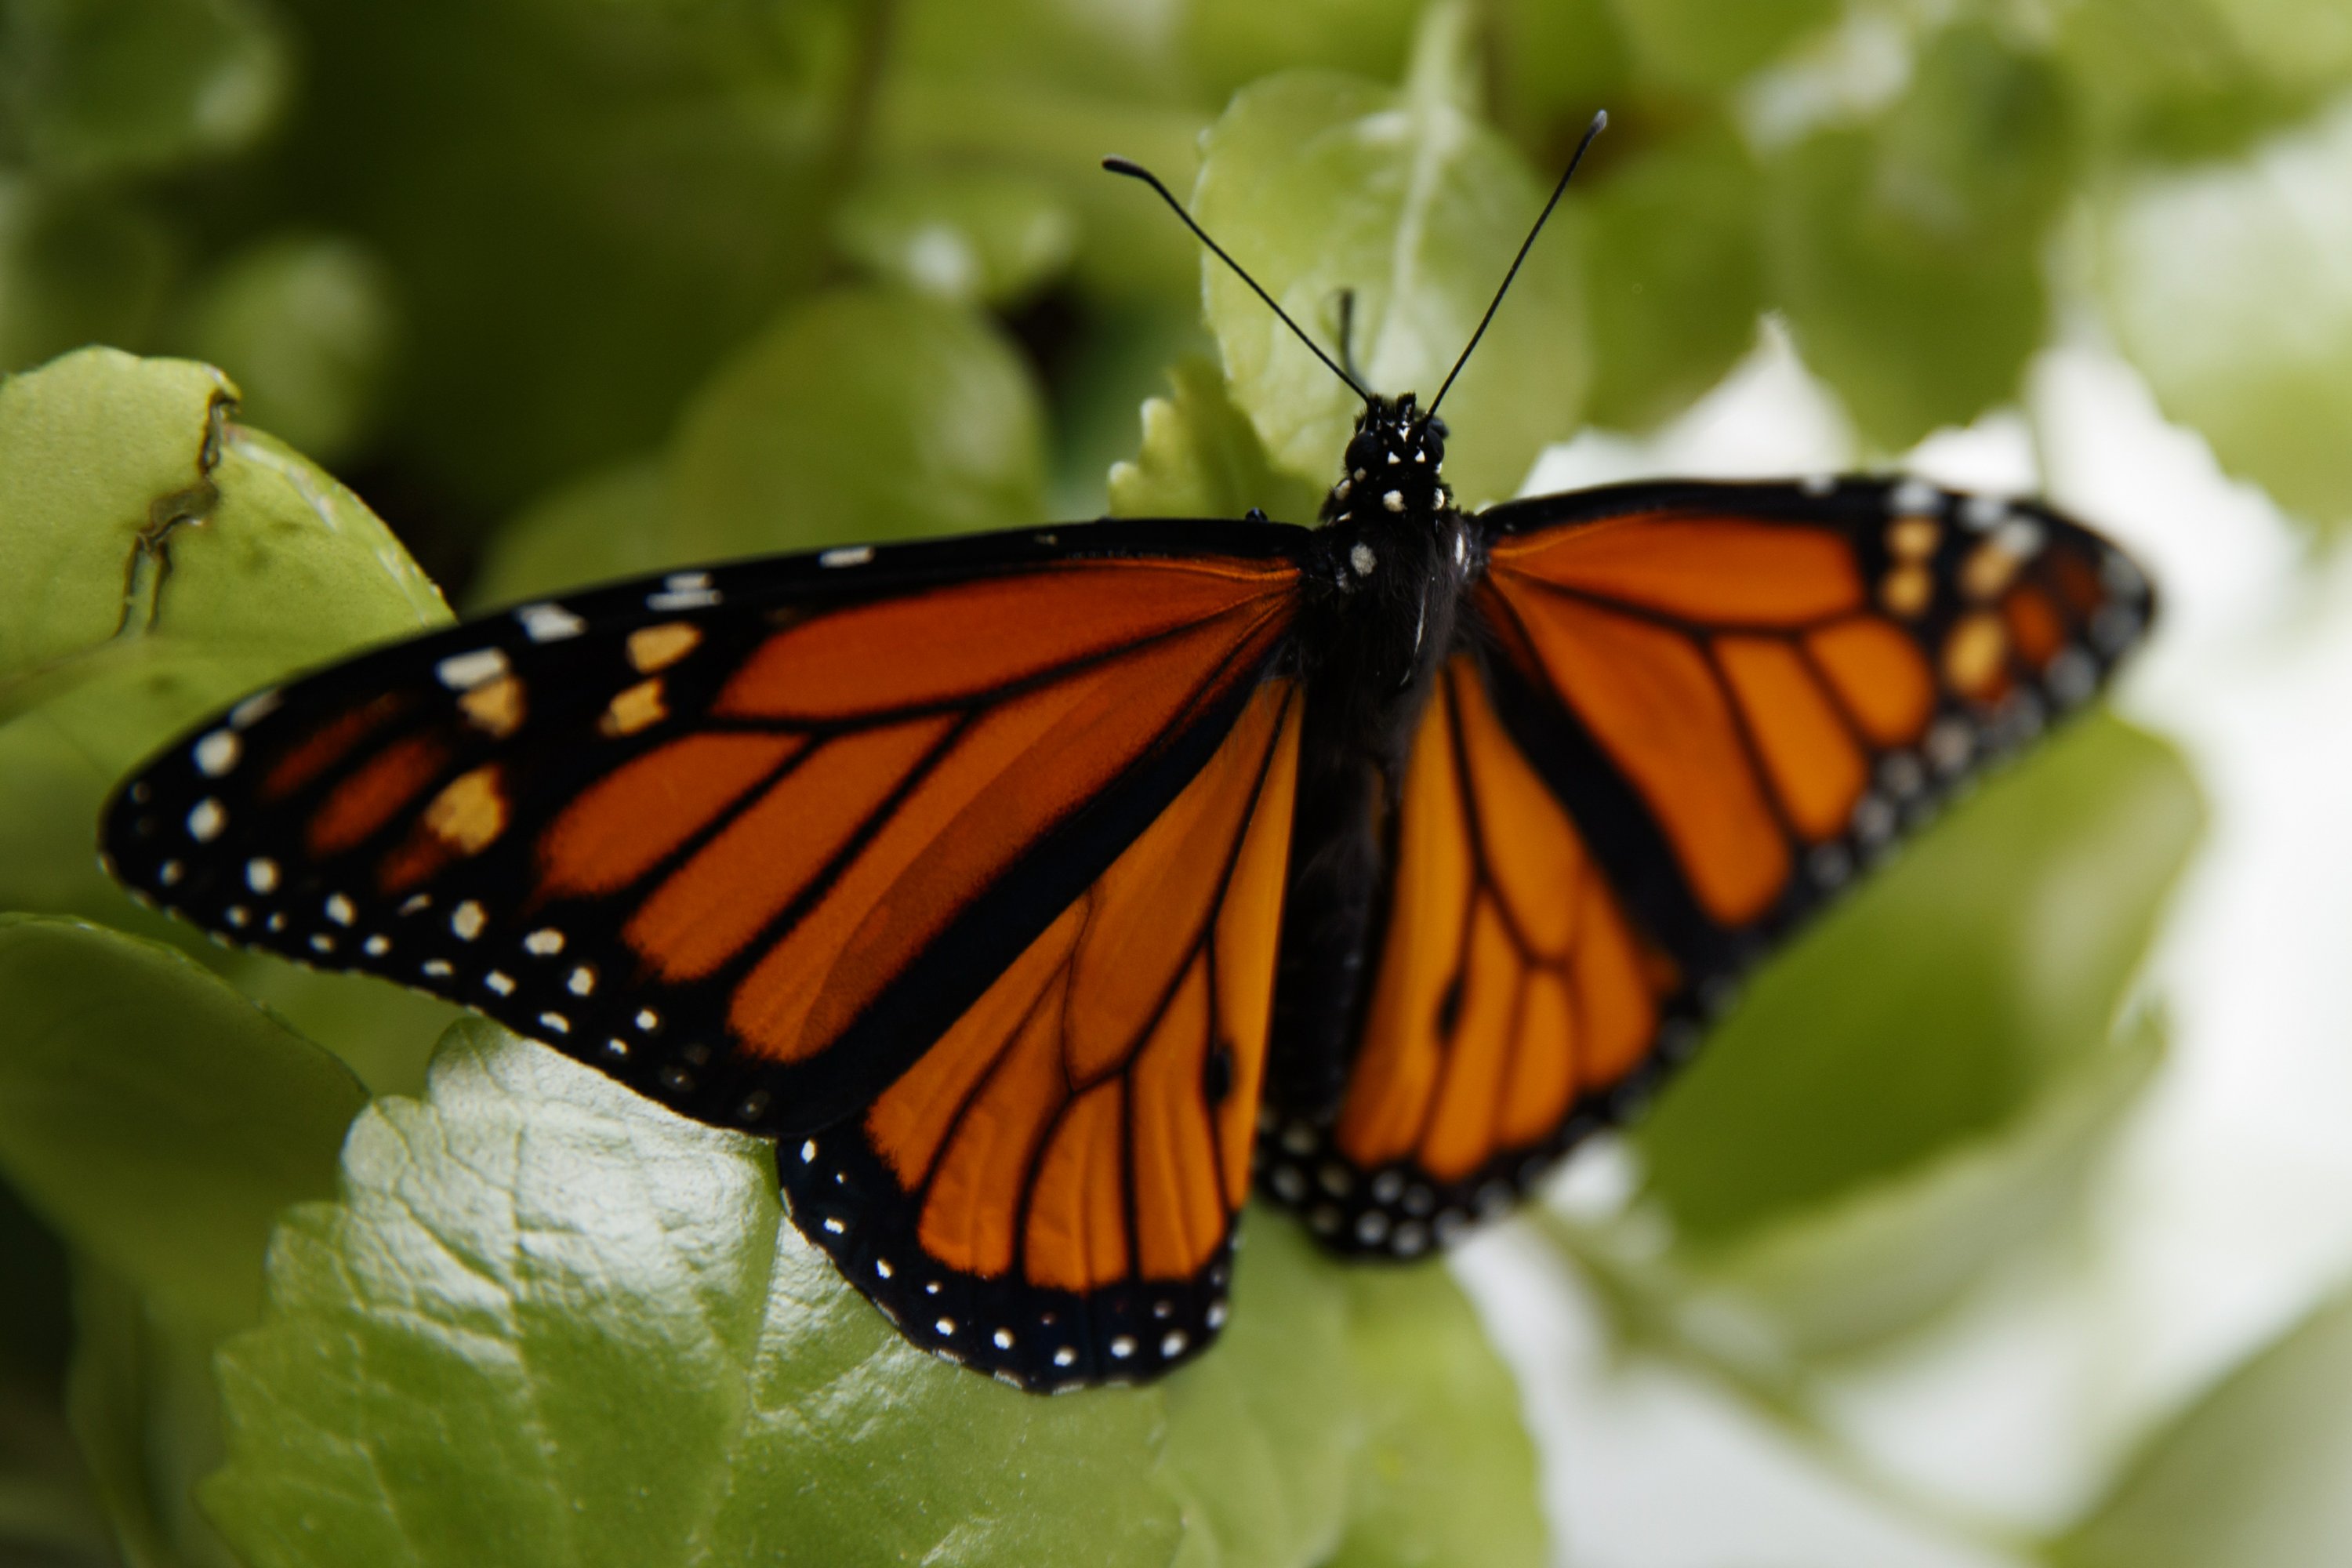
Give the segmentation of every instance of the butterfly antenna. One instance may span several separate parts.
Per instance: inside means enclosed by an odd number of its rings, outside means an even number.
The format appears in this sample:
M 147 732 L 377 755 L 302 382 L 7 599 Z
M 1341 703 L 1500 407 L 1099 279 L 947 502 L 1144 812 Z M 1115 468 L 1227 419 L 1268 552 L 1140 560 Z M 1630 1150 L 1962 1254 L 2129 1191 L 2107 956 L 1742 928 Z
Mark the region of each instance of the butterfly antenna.
M 1342 367 L 1353 377 L 1359 374 L 1359 367 L 1353 356 L 1352 339 L 1356 291 L 1352 288 L 1340 289 L 1339 296 L 1339 354 Z
M 1324 351 L 1224 249 L 1207 235 L 1159 178 L 1137 163 L 1119 157 L 1105 157 L 1101 164 L 1108 171 L 1142 181 L 1153 189 L 1202 243 L 1237 275 L 1328 368 L 1370 405 L 1375 401 L 1358 380 Z
M 1563 195 L 1585 152 L 1609 121 L 1604 110 L 1595 115 L 1549 197 L 1526 237 L 1478 325 L 1430 405 L 1423 419 L 1433 417 L 1440 404 L 1484 334 L 1535 241 Z

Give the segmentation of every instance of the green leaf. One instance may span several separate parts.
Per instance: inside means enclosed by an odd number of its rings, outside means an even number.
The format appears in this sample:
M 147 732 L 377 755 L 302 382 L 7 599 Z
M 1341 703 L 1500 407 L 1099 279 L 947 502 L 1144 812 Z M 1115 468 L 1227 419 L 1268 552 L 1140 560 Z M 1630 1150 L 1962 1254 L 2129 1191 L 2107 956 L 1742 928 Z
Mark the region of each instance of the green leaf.
M 345 1068 L 178 952 L 77 921 L 0 914 L 0 1170 L 77 1252 L 76 1337 L 67 1409 L 99 1498 L 133 1564 L 234 1564 L 194 1509 L 192 1484 L 218 1464 L 223 1448 L 209 1361 L 217 1338 L 259 1317 L 266 1241 L 283 1207 L 331 1192 L 337 1149 L 365 1093 Z
M 393 270 L 404 317 L 403 368 L 378 450 L 425 500 L 406 521 L 461 559 L 489 523 L 564 478 L 657 443 L 673 425 L 680 400 L 731 350 L 824 268 L 826 172 L 841 155 L 837 92 L 856 63 L 835 23 L 846 5 L 492 4 L 450 7 L 424 25 L 405 7 L 285 0 L 301 27 L 304 86 L 260 173 L 299 200 L 300 219 L 360 241 Z
M 198 1321 L 147 1298 L 86 1258 L 76 1271 L 76 1344 L 68 1391 L 68 1409 L 74 1443 L 88 1467 L 93 1489 L 129 1568 L 243 1568 L 197 1510 L 194 1485 L 219 1464 L 226 1448 L 212 1367 L 220 1325 Z
M 2241 153 L 2252 141 L 2308 113 L 2333 81 L 2307 84 L 2283 82 L 2249 51 L 2213 0 L 2082 0 L 2060 16 L 2052 45 L 2083 99 L 2095 137 L 2114 154 L 2189 159 Z
M 1179 303 L 1197 308 L 1198 279 L 1194 244 L 1148 195 L 1102 172 L 1098 160 L 1110 149 L 1143 163 L 1181 189 L 1198 165 L 1198 136 L 1210 117 L 1203 109 L 1118 94 L 1091 76 L 1043 82 L 1017 74 L 992 75 L 969 59 L 951 66 L 901 72 L 886 122 L 892 156 L 924 164 L 986 165 L 1018 170 L 1049 186 L 1075 217 L 1078 245 L 1070 270 L 1074 291 L 1121 311 L 1166 310 Z M 964 5 L 958 8 L 986 26 L 992 13 Z
M 1196 216 L 1304 328 L 1334 343 L 1340 292 L 1356 291 L 1357 358 L 1373 390 L 1432 397 L 1471 334 L 1546 194 L 1518 154 L 1465 106 L 1466 14 L 1449 5 L 1428 13 L 1405 88 L 1395 91 L 1356 78 L 1303 71 L 1266 79 L 1243 90 L 1212 132 L 1192 205 Z M 1574 431 L 1589 376 L 1578 213 L 1565 204 L 1528 258 L 1491 332 L 1447 399 L 1449 474 L 1465 505 L 1514 493 L 1540 447 Z M 1209 314 L 1234 393 L 1279 466 L 1319 486 L 1331 481 L 1360 405 L 1221 263 L 1203 258 Z
M 1610 165 L 1588 194 L 1588 278 L 1595 367 L 1591 412 L 1596 423 L 1639 430 L 1675 415 L 1722 377 L 1752 345 L 1763 303 L 1757 167 L 1729 126 L 1709 121 L 1643 148 L 1622 164 Z
M 0 170 L 0 372 L 20 370 L 91 341 L 138 343 L 149 334 L 174 269 L 171 236 L 149 214 L 119 197 L 87 190 L 49 190 L 25 177 Z
M 30 1568 L 118 1568 L 121 1560 L 70 1430 L 58 1414 L 12 1393 L 0 1394 L 0 1561 Z
M 294 1034 L 179 952 L 75 920 L 0 915 L 0 1005 L 10 1023 L 0 1047 L 0 1169 L 68 1242 L 146 1297 L 215 1330 L 251 1321 L 259 1312 L 263 1247 L 281 1207 L 332 1191 L 335 1153 L 365 1094 L 334 1058 Z
M 7 1260 L 7 1288 L 0 1292 L 0 1562 L 92 1568 L 112 1560 L 110 1531 L 66 1422 L 63 1403 L 64 1371 L 73 1331 L 70 1265 L 62 1242 L 23 1203 L 9 1183 L 0 1178 L 0 1258 Z
M 95 684 L 108 687 L 108 701 L 84 705 L 66 726 L 98 756 L 123 764 L 211 705 L 333 652 L 446 620 L 438 595 L 380 521 L 332 479 L 268 437 L 230 423 L 236 389 L 210 366 L 89 349 L 0 384 L 0 721 L 45 701 L 54 713 Z
M 2232 1373 L 2150 1442 L 2088 1519 L 2046 1552 L 2052 1568 L 2306 1568 L 2352 1560 L 2352 1495 L 2343 1483 L 2352 1468 L 2352 1301 L 2339 1297 L 2322 1307 Z
M 660 459 L 633 459 L 592 471 L 545 496 L 493 535 L 468 589 L 468 608 L 478 610 L 551 595 L 596 583 L 645 574 L 686 562 L 670 532 L 667 479 Z
M 177 337 L 190 354 L 226 368 L 243 391 L 241 416 L 321 461 L 336 459 L 364 444 L 379 411 L 396 332 L 389 274 L 374 255 L 346 238 L 295 234 L 268 237 L 233 255 L 200 284 Z
M 2352 75 L 2352 14 L 2330 0 L 2207 0 L 2211 11 L 2224 24 L 2238 49 L 2273 79 L 2289 86 L 2330 89 L 2340 89 Z
M 221 1357 L 231 1458 L 202 1494 L 207 1510 L 251 1568 L 307 1564 L 741 1562 L 1312 1564 L 1341 1541 L 1364 1432 L 1396 1445 L 1507 1415 L 1503 1380 L 1442 1274 L 1367 1304 L 1281 1219 L 1250 1215 L 1231 1326 L 1210 1356 L 1154 1386 L 1040 1400 L 930 1359 L 906 1343 L 781 1216 L 769 1146 L 680 1119 L 546 1049 L 471 1020 L 456 1027 L 435 1066 L 425 1102 L 378 1100 L 346 1143 L 341 1202 L 295 1210 L 272 1244 L 269 1314 Z M 1510 1542 L 1532 1509 L 1524 1500 L 1507 1521 L 1428 1526 L 1432 1563 L 1493 1562 L 1465 1542 Z M 1366 1321 L 1466 1375 L 1461 1384 L 1402 1384 L 1366 1336 Z M 1469 1452 L 1500 1459 L 1496 1494 L 1512 1493 L 1525 1455 L 1493 1438 Z M 1376 1377 L 1402 1407 L 1373 1423 L 1359 1389 Z
M 1307 525 L 1315 521 L 1321 497 L 1310 485 L 1273 467 L 1254 427 L 1228 398 L 1223 376 L 1213 364 L 1198 356 L 1180 360 L 1170 372 L 1173 395 L 1147 400 L 1142 410 L 1142 443 L 1135 458 L 1114 465 L 1109 477 L 1109 510 L 1114 517 L 1239 518 L 1255 507 L 1276 521 Z
M 90 349 L 0 384 L 0 908 L 74 913 L 188 945 L 195 933 L 132 905 L 95 867 L 96 822 L 104 795 L 122 773 L 179 729 L 262 684 L 366 642 L 425 628 L 448 618 L 436 595 L 382 523 L 333 479 L 268 437 L 230 421 L 234 391 L 217 370 Z M 205 957 L 278 994 L 310 1022 L 343 1021 L 322 1039 L 386 1084 L 414 1082 L 422 1050 L 446 1017 L 371 980 L 314 976 L 294 981 L 276 960 L 215 954 Z
M 62 1240 L 27 1207 L 9 1183 L 0 1179 L 0 1256 L 10 1259 L 12 1289 L 0 1294 L 0 1453 L 13 1448 L 10 1425 L 18 1394 L 33 1400 L 50 1391 L 61 1370 L 69 1338 L 68 1259 Z M 0 1475 L 11 1468 L 0 1458 Z
M 235 390 L 216 370 L 184 361 L 142 362 L 110 350 L 87 350 L 0 384 L 0 521 L 10 570 L 0 575 L 0 717 L 21 709 L 23 685 L 31 678 L 114 637 L 125 623 L 124 599 L 147 540 L 209 510 L 222 425 L 234 403 Z
M 1185 54 L 1210 96 L 1220 100 L 1258 78 L 1288 69 L 1312 68 L 1381 79 L 1393 78 L 1403 69 L 1421 6 L 1416 0 L 1294 0 L 1283 5 L 1265 5 L 1254 0 L 1193 0 L 1185 9 Z
M 1649 1189 L 1694 1247 L 1720 1248 L 1775 1221 L 1916 1166 L 1941 1150 L 2006 1127 L 2084 1062 L 2105 1055 L 2114 1013 L 2202 820 L 2198 791 L 2169 749 L 2107 717 L 2092 717 L 2052 741 L 2030 766 L 1990 784 L 1757 974 L 1750 994 L 1635 1134 L 1649 1171 Z
M 304 1037 L 326 1046 L 373 1094 L 421 1092 L 432 1050 L 449 1026 L 464 1012 L 457 1005 L 373 978 L 302 967 L 260 952 L 221 952 L 208 947 L 198 958 L 222 957 L 221 972 L 240 993 L 269 1011 Z M 184 942 L 189 928 L 178 926 L 174 934 Z
M 2063 76 L 2046 60 L 2017 50 L 1982 26 L 1962 24 L 1937 36 L 1923 52 L 1909 90 L 1873 129 L 1827 131 L 1785 152 L 1773 163 L 1766 198 L 1768 250 L 1777 295 L 1789 311 L 1806 361 L 1837 389 L 1863 433 L 1885 448 L 1906 447 L 1942 424 L 1967 424 L 1986 407 L 2011 396 L 2047 324 L 2042 237 L 2068 186 L 2078 128 Z
M 94 868 L 95 825 L 100 801 L 118 775 L 181 726 L 268 679 L 342 647 L 352 636 L 425 624 L 431 593 L 384 531 L 328 479 L 225 422 L 226 387 L 208 367 L 90 351 L 0 386 L 0 907 L 76 912 L 160 933 L 162 923 L 138 912 Z M 304 509 L 310 539 L 288 525 L 289 506 Z
M 2266 144 L 2247 162 L 2202 165 L 2144 176 L 2103 207 L 2099 225 L 2098 273 L 2108 320 L 2168 415 L 2198 427 L 2224 466 L 2263 485 L 2283 506 L 2325 522 L 2352 518 L 2352 205 L 2341 199 L 2352 174 L 2352 99 L 2313 126 Z
M 1538 1497 L 1538 1458 L 1520 1421 L 1518 1384 L 1492 1349 L 1462 1291 L 1441 1264 L 1412 1268 L 1355 1267 L 1347 1277 L 1351 1310 L 1350 1351 L 1367 1392 L 1367 1431 L 1356 1458 L 1348 1529 L 1329 1568 L 1411 1568 L 1456 1563 L 1488 1568 L 1530 1567 L 1552 1560 Z
M 17 133 L 33 165 L 47 174 L 73 176 L 159 168 L 240 147 L 254 139 L 274 118 L 287 85 L 285 52 L 268 14 L 243 0 L 18 0 L 0 15 L 0 57 L 9 59 Z
M 1864 1349 L 1917 1325 L 1957 1300 L 2018 1246 L 2080 1215 L 2091 1173 L 2163 1060 L 2161 1031 L 2147 1026 L 2079 1060 L 2054 1067 L 2013 1117 L 1989 1131 L 1948 1140 L 1921 1160 L 1863 1180 L 1811 1205 L 1782 1210 L 1724 1244 L 1658 1252 L 1633 1227 L 1567 1226 L 1574 1251 L 1607 1272 L 1622 1302 L 1637 1303 L 1653 1327 L 1664 1319 L 1777 1394 L 1804 1363 Z M 1732 1337 L 1713 1331 L 1724 1324 L 1738 1325 Z
M 1172 304 L 1106 308 L 1096 313 L 1088 329 L 1054 367 L 1049 383 L 1053 453 L 1046 503 L 1047 515 L 1060 521 L 1100 517 L 1108 507 L 1108 471 L 1137 450 L 1137 413 L 1146 402 L 1165 394 L 1181 361 L 1213 354 L 1213 344 L 1201 318 L 1196 274 L 1188 296 Z
M 684 560 L 1030 525 L 1043 521 L 1044 432 L 1034 384 L 1014 350 L 984 317 L 917 295 L 845 289 L 811 300 L 751 342 L 699 393 L 686 413 L 670 455 L 671 542 Z
M 899 286 L 962 304 L 1003 302 L 1029 294 L 1069 264 L 1077 236 L 1071 213 L 1051 185 L 1033 176 L 990 169 L 898 169 L 875 178 L 845 200 L 835 220 L 838 243 L 845 253 Z
M 1489 0 L 1483 12 L 1486 33 L 1486 50 L 1495 115 L 1525 147 L 1571 149 L 1598 109 L 1622 109 L 1629 60 L 1624 31 L 1612 0 Z
M 1719 89 L 1774 58 L 1801 37 L 1835 19 L 1839 9 L 1834 0 L 1744 0 L 1729 6 L 1707 0 L 1614 0 L 1614 8 L 1640 75 L 1678 89 Z

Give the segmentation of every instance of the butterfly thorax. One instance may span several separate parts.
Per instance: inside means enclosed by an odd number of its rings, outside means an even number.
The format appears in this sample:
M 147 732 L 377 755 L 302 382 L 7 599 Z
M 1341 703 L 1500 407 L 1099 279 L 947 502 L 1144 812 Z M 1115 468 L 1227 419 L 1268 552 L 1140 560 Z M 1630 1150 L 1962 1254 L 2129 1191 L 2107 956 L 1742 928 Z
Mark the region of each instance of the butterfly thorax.
M 1360 417 L 1343 459 L 1343 472 L 1324 500 L 1308 573 L 1307 619 L 1317 623 L 1298 641 L 1317 652 L 1318 668 L 1306 672 L 1311 688 L 1324 687 L 1325 698 L 1309 703 L 1345 729 L 1343 751 L 1399 763 L 1431 671 L 1450 643 L 1456 603 L 1468 576 L 1473 547 L 1443 476 L 1444 426 L 1415 410 L 1412 394 L 1374 400 Z
M 1474 567 L 1474 542 L 1442 477 L 1444 426 L 1418 412 L 1411 395 L 1369 405 L 1347 448 L 1342 476 L 1327 496 L 1309 561 L 1297 647 L 1314 651 L 1306 669 L 1307 712 L 1276 1005 L 1276 1044 L 1270 1066 L 1285 1104 L 1307 1110 L 1337 1100 L 1369 962 L 1389 837 L 1412 741 L 1440 665 L 1454 641 L 1460 601 Z

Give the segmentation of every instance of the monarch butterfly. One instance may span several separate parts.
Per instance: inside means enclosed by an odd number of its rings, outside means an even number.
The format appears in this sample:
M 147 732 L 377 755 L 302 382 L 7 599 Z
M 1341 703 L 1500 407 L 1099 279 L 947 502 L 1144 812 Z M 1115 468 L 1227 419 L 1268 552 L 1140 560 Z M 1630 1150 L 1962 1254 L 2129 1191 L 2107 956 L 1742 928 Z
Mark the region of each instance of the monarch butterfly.
M 226 938 L 316 965 L 375 973 L 470 1005 L 692 1117 L 773 1137 L 792 1220 L 917 1345 L 1033 1391 L 1150 1378 L 1202 1352 L 1225 1321 L 1235 1221 L 1253 1185 L 1339 1252 L 1412 1258 L 1521 1194 L 1591 1129 L 1626 1115 L 1696 1045 L 1746 970 L 1978 770 L 2092 696 L 2153 611 L 2144 577 L 2116 548 L 2046 509 L 1895 479 L 1635 483 L 1459 511 L 1443 477 L 1443 400 L 1477 333 L 1427 409 L 1375 394 L 1281 316 L 1365 401 L 1316 529 L 1252 519 L 1122 521 L 748 561 L 534 603 L 374 651 L 246 699 L 168 748 L 118 792 L 101 827 L 107 863 L 131 890 Z

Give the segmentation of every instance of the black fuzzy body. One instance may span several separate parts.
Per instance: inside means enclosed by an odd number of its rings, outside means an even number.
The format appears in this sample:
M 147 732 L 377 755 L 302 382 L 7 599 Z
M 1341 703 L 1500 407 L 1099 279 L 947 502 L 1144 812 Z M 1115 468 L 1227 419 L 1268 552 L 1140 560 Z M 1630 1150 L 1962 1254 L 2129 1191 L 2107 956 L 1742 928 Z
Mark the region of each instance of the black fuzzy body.
M 1444 426 L 1416 413 L 1411 395 L 1369 406 L 1347 451 L 1345 474 L 1327 498 L 1307 556 L 1297 646 L 1307 701 L 1274 1016 L 1269 1096 L 1281 1115 L 1320 1121 L 1336 1113 L 1357 1039 L 1385 909 L 1399 799 L 1411 745 L 1438 669 L 1456 640 L 1461 601 L 1477 566 L 1475 543 L 1441 477 Z

